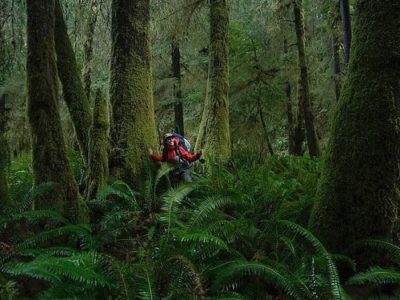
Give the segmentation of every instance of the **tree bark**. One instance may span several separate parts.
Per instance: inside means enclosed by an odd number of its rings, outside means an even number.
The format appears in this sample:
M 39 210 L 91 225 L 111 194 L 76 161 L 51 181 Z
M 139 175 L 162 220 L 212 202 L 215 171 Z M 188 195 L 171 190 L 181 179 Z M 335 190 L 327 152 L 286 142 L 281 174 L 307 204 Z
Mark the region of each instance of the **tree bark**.
M 109 171 L 108 168 L 108 142 L 109 120 L 109 115 L 108 104 L 100 89 L 96 91 L 92 125 L 90 130 L 89 151 L 88 177 L 86 199 L 90 200 L 95 197 L 98 189 L 106 185 Z
M 399 33 L 400 21 L 398 13 L 400 9 L 400 2 L 388 0 L 377 1 L 369 0 L 359 0 L 357 6 L 357 16 L 355 22 L 352 55 L 346 79 L 335 114 L 325 161 L 322 172 L 320 185 L 315 206 L 310 223 L 312 229 L 332 253 L 344 252 L 354 241 L 370 238 L 378 238 L 391 239 L 394 224 L 398 216 L 399 197 L 398 182 L 400 155 L 400 122 L 399 118 L 400 106 L 400 37 Z M 362 258 L 375 257 L 372 248 L 364 247 Z
M 33 178 L 35 186 L 45 182 L 53 182 L 57 184 L 54 190 L 50 192 L 44 198 L 39 200 L 36 207 L 39 208 L 52 209 L 68 217 L 75 222 L 81 222 L 87 220 L 87 210 L 79 194 L 77 185 L 70 168 L 66 153 L 66 149 L 60 119 L 57 90 L 57 72 L 55 59 L 54 22 L 54 12 L 55 4 L 54 0 L 28 0 L 27 5 L 27 78 L 28 100 L 28 114 L 32 137 L 32 156 Z
M 344 60 L 345 64 L 349 63 L 351 47 L 352 34 L 351 23 L 350 7 L 349 0 L 340 0 L 340 12 L 342 21 L 343 33 L 344 56 Z
M 151 57 L 149 32 L 150 20 L 150 0 L 142 0 L 128 1 L 122 0 L 112 0 L 112 52 L 110 97 L 112 105 L 111 136 L 112 149 L 110 160 L 110 174 L 117 178 L 123 179 L 130 183 L 141 187 L 144 183 L 148 168 L 149 161 L 147 149 L 156 147 L 157 143 L 152 90 L 152 84 L 150 62 Z
M 229 14 L 229 5 L 227 0 L 210 0 L 210 23 L 211 27 L 210 36 L 210 43 L 209 90 L 209 97 L 207 97 L 204 108 L 202 124 L 205 124 L 203 137 L 204 139 L 205 150 L 208 156 L 218 159 L 226 160 L 231 156 L 229 122 L 229 106 L 228 93 L 229 89 L 228 52 L 228 36 Z M 199 137 L 201 132 L 202 128 L 200 128 Z
M 302 0 L 294 0 L 293 5 L 294 11 L 295 23 L 297 42 L 298 54 L 298 58 L 300 73 L 300 96 L 302 109 L 304 118 L 304 122 L 306 131 L 306 135 L 309 153 L 311 157 L 319 156 L 319 152 L 320 153 L 316 134 L 315 130 L 311 104 L 310 97 L 309 83 L 308 70 L 306 62 L 305 46 L 304 27 L 303 4 Z
M 180 59 L 181 59 L 179 43 L 176 41 L 172 41 L 172 50 L 171 54 L 172 62 L 172 72 L 175 79 L 174 88 L 174 95 L 176 99 L 174 106 L 174 110 L 175 114 L 174 117 L 175 131 L 183 136 L 184 136 L 184 127 L 183 104 L 182 100 L 181 79 L 181 63 Z
M 84 53 L 83 80 L 85 93 L 88 100 L 90 100 L 92 79 L 91 77 L 92 73 L 93 46 L 93 42 L 98 13 L 97 10 L 97 5 L 96 0 L 92 0 L 91 7 L 88 18 L 85 24 L 85 32 Z
M 257 101 L 259 113 L 260 119 L 263 128 L 266 144 L 267 142 L 268 151 L 269 151 L 271 156 L 275 154 L 274 153 L 270 139 L 266 124 L 262 108 L 260 96 L 259 94 Z
M 7 139 L 5 134 L 6 132 L 6 104 L 5 106 L 6 101 L 6 97 L 3 93 L 0 98 L 0 209 L 3 209 L 9 207 L 14 204 L 11 197 L 10 197 L 8 185 L 8 170 L 10 159 L 10 154 Z
M 87 164 L 89 133 L 88 132 L 91 124 L 92 116 L 90 105 L 85 93 L 71 42 L 68 36 L 67 30 L 59 0 L 55 0 L 55 45 L 57 56 L 57 63 L 58 73 L 63 89 L 63 96 L 69 110 L 71 118 L 73 122 L 82 157 L 83 157 L 85 165 Z

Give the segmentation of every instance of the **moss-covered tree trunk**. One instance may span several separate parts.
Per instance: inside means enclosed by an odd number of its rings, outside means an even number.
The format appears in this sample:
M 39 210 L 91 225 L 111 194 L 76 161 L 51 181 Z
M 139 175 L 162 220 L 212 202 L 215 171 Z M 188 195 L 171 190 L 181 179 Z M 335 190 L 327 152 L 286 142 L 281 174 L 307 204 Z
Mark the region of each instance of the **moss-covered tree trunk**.
M 332 13 L 331 29 L 332 41 L 333 63 L 333 69 L 334 73 L 333 77 L 335 90 L 335 95 L 337 102 L 340 96 L 341 82 L 341 69 L 340 46 L 339 35 L 340 29 L 339 31 L 340 17 L 340 12 L 339 3 L 335 3 L 332 7 L 333 15 Z
M 309 78 L 308 73 L 308 69 L 306 61 L 304 28 L 305 28 L 304 22 L 303 9 L 303 0 L 294 0 L 293 4 L 297 42 L 298 56 L 298 60 L 300 72 L 300 87 L 299 85 L 301 103 L 303 114 L 306 133 L 306 137 L 310 156 L 313 157 L 319 156 L 319 149 L 316 132 L 315 131 L 313 116 L 310 98 Z
M 92 199 L 96 194 L 98 189 L 102 187 L 106 184 L 108 176 L 108 142 L 109 120 L 109 115 L 108 104 L 102 92 L 98 89 L 96 93 L 94 108 L 92 125 L 90 130 L 88 172 L 88 177 L 86 199 Z
M 11 198 L 9 193 L 8 182 L 8 171 L 10 156 L 7 139 L 5 134 L 6 132 L 6 97 L 4 94 L 0 96 L 0 209 L 3 209 L 14 204 Z
M 352 31 L 351 24 L 350 5 L 350 1 L 348 0 L 340 0 L 340 12 L 342 21 L 343 35 L 344 58 L 344 62 L 347 64 L 349 63 L 351 47 Z
M 86 165 L 87 162 L 88 151 L 89 133 L 88 133 L 91 123 L 92 115 L 89 102 L 85 94 L 80 73 L 70 39 L 69 38 L 61 7 L 59 0 L 55 0 L 55 45 L 57 57 L 57 61 L 58 75 L 62 84 L 63 90 L 63 95 L 71 116 L 75 129 L 81 153 Z
M 112 0 L 112 49 L 110 98 L 112 105 L 111 136 L 112 146 L 110 160 L 110 174 L 115 177 L 124 179 L 131 183 L 141 186 L 145 179 L 149 162 L 147 149 L 156 147 L 157 143 L 152 92 L 152 86 L 150 62 L 151 57 L 150 50 L 149 24 L 150 20 L 150 0 L 134 0 L 130 1 L 120 0 Z
M 183 104 L 182 100 L 181 77 L 181 59 L 179 43 L 178 41 L 173 41 L 172 44 L 171 59 L 172 57 L 172 74 L 175 79 L 174 90 L 174 95 L 176 99 L 174 106 L 174 113 L 175 111 L 174 119 L 175 131 L 180 134 L 184 136 L 184 125 Z
M 57 187 L 37 203 L 37 208 L 53 209 L 68 217 L 73 221 L 82 221 L 86 219 L 86 210 L 78 191 L 78 188 L 67 159 L 65 144 L 62 131 L 59 111 L 57 87 L 57 73 L 55 57 L 54 26 L 54 12 L 55 4 L 54 0 L 28 0 L 27 5 L 27 77 L 28 99 L 28 114 L 32 138 L 32 162 L 34 186 L 46 182 L 55 182 Z
M 96 25 L 98 13 L 97 0 L 91 0 L 91 5 L 89 13 L 85 25 L 85 32 L 84 51 L 83 78 L 84 88 L 86 96 L 88 100 L 90 99 L 92 78 L 92 68 L 93 50 L 93 46 L 94 36 Z
M 204 130 L 203 137 L 199 131 L 199 136 L 204 140 L 205 150 L 207 155 L 216 159 L 227 159 L 231 156 L 229 121 L 229 104 L 228 95 L 229 87 L 228 64 L 228 36 L 229 14 L 230 10 L 228 0 L 210 0 L 210 25 L 211 29 L 210 36 L 210 51 L 209 55 L 210 59 L 209 74 L 209 95 L 205 101 L 202 124 L 206 124 L 199 130 Z
M 399 197 L 400 129 L 399 111 L 400 99 L 400 30 L 400 2 L 389 0 L 359 0 L 357 6 L 357 17 L 355 21 L 352 54 L 347 75 L 336 111 L 316 202 L 310 223 L 312 229 L 332 253 L 343 251 L 357 240 L 374 237 L 391 238 L 394 223 L 398 217 Z M 375 250 L 365 247 L 364 251 L 370 254 Z

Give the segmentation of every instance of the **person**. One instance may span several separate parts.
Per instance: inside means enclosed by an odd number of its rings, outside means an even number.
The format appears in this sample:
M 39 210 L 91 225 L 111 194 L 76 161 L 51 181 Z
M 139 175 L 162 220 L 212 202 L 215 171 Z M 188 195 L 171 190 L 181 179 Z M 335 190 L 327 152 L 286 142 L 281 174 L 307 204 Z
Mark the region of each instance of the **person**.
M 154 151 L 149 147 L 149 155 L 153 161 L 167 162 L 174 166 L 174 168 L 171 174 L 173 185 L 180 181 L 185 182 L 192 182 L 192 178 L 190 174 L 191 173 L 192 163 L 193 162 L 201 158 L 203 151 L 203 149 L 196 153 L 191 153 L 184 148 L 181 144 L 179 138 L 171 134 L 166 134 L 164 137 L 163 147 L 162 151 L 162 155 L 154 154 Z

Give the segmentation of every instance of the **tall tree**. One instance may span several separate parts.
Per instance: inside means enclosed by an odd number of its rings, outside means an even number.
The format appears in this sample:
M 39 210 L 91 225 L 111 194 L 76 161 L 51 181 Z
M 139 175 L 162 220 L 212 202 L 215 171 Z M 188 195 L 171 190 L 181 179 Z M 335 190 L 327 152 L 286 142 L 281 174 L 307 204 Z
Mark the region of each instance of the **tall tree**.
M 229 106 L 228 93 L 229 89 L 228 50 L 228 36 L 229 14 L 230 9 L 228 0 L 210 0 L 210 36 L 209 67 L 208 90 L 201 122 L 196 148 L 200 148 L 204 141 L 206 153 L 211 156 L 221 159 L 226 159 L 230 157 L 231 153 L 229 122 Z
M 157 144 L 152 87 L 150 60 L 151 56 L 150 51 L 149 25 L 150 19 L 150 0 L 134 0 L 130 1 L 120 0 L 112 0 L 112 50 L 111 69 L 110 98 L 112 105 L 111 136 L 112 146 L 110 160 L 110 174 L 116 177 L 124 179 L 140 186 L 144 181 L 144 176 L 146 172 L 146 167 L 149 162 L 147 148 L 154 148 Z
M 83 75 L 84 89 L 86 94 L 86 98 L 90 100 L 92 77 L 92 70 L 93 48 L 93 44 L 96 25 L 98 13 L 98 4 L 96 0 L 92 0 L 90 6 L 89 14 L 86 21 L 85 26 L 84 56 Z
M 350 1 L 348 0 L 340 0 L 340 12 L 342 21 L 343 33 L 344 58 L 345 63 L 348 64 L 350 57 L 351 46 L 352 34 L 351 22 L 350 7 Z
M 63 93 L 64 99 L 68 107 L 74 126 L 83 159 L 85 163 L 87 163 L 89 135 L 89 130 L 91 123 L 92 116 L 90 104 L 86 96 L 83 86 L 82 81 L 72 45 L 68 35 L 67 29 L 59 0 L 55 0 L 55 45 L 57 57 L 57 63 L 58 73 L 63 89 Z
M 13 204 L 13 202 L 9 194 L 8 181 L 7 174 L 8 176 L 8 171 L 10 156 L 7 139 L 5 134 L 6 132 L 6 95 L 4 94 L 0 96 L 0 210 Z
M 172 43 L 171 60 L 172 58 L 172 72 L 175 79 L 174 88 L 174 95 L 176 99 L 174 106 L 175 118 L 174 116 L 175 129 L 178 133 L 184 136 L 184 127 L 183 104 L 182 100 L 181 75 L 181 59 L 180 48 L 179 43 L 175 37 Z
M 354 38 L 352 46 L 352 57 L 335 115 L 329 143 L 316 202 L 310 225 L 328 248 L 335 253 L 343 251 L 354 241 L 372 237 L 391 238 L 394 223 L 398 217 L 399 197 L 398 191 L 399 185 L 398 179 L 400 158 L 399 102 L 400 98 L 400 55 L 400 20 L 399 16 L 400 2 L 389 0 L 376 1 L 370 0 L 358 0 L 357 13 L 354 26 Z M 366 248 L 362 249 L 370 254 L 373 251 Z
M 90 130 L 88 172 L 88 178 L 86 186 L 87 188 L 86 199 L 91 199 L 95 196 L 98 189 L 105 185 L 108 177 L 108 141 L 109 117 L 108 102 L 99 88 L 96 92 L 92 125 Z
M 299 85 L 299 93 L 301 108 L 303 114 L 307 141 L 309 153 L 311 157 L 319 156 L 319 149 L 316 132 L 315 131 L 314 123 L 310 97 L 310 93 L 308 69 L 306 61 L 304 27 L 303 0 L 294 0 L 293 5 L 297 42 L 298 56 L 298 60 L 300 72 Z
M 28 114 L 32 137 L 32 161 L 34 185 L 51 181 L 57 184 L 55 188 L 45 199 L 41 199 L 37 204 L 37 208 L 48 208 L 53 209 L 69 217 L 74 221 L 83 221 L 86 217 L 86 210 L 78 191 L 77 183 L 74 178 L 67 158 L 60 117 L 57 90 L 57 73 L 55 57 L 54 24 L 54 12 L 55 4 L 54 0 L 28 0 L 27 5 L 27 73 L 28 103 Z

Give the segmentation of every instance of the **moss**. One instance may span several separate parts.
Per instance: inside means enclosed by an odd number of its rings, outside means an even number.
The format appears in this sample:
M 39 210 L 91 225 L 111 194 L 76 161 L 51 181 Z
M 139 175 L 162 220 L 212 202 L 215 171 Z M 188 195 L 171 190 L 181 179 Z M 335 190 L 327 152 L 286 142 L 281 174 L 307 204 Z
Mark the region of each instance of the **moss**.
M 58 73 L 63 89 L 63 95 L 75 128 L 76 133 L 82 156 L 86 165 L 87 162 L 89 135 L 88 131 L 91 125 L 92 115 L 88 98 L 86 96 L 79 70 L 71 43 L 68 35 L 66 26 L 59 1 L 56 0 L 55 15 L 55 47 L 57 55 L 57 63 Z
M 150 62 L 150 42 L 149 31 L 150 13 L 149 0 L 131 1 L 113 0 L 112 5 L 112 49 L 110 95 L 112 107 L 111 134 L 110 174 L 114 177 L 125 179 L 131 184 L 141 187 L 148 173 L 147 168 L 150 162 L 148 156 L 147 149 L 156 147 L 157 143 L 152 92 L 152 84 Z
M 355 241 L 372 237 L 391 238 L 394 224 L 398 217 L 399 196 L 398 191 L 398 182 L 400 150 L 399 146 L 400 136 L 399 121 L 400 79 L 400 36 L 398 32 L 400 25 L 398 14 L 400 10 L 400 2 L 384 0 L 382 1 L 358 1 L 357 16 L 354 29 L 354 37 L 349 68 L 334 118 L 331 138 L 329 143 L 316 202 L 310 225 L 324 243 L 333 252 L 342 252 Z M 364 255 L 373 255 L 372 250 L 365 249 Z
M 91 199 L 95 196 L 98 189 L 99 188 L 105 185 L 108 177 L 108 141 L 109 119 L 108 103 L 106 99 L 99 89 L 96 92 L 96 94 L 92 126 L 90 130 L 89 151 L 88 177 L 86 198 Z
M 202 122 L 198 139 L 203 139 L 202 135 L 204 131 L 204 141 L 206 154 L 214 159 L 221 159 L 225 160 L 231 157 L 231 152 L 229 122 L 229 106 L 228 93 L 229 89 L 228 48 L 229 5 L 227 0 L 220 1 L 212 0 L 210 8 L 210 20 L 211 24 L 210 41 L 209 89 L 204 109 Z M 197 144 L 201 145 L 201 140 Z
M 27 1 L 27 8 L 27 43 L 28 47 L 27 60 L 28 114 L 32 138 L 32 161 L 34 186 L 46 182 L 54 182 L 58 184 L 55 189 L 36 203 L 36 208 L 53 209 L 68 217 L 75 222 L 80 222 L 86 220 L 87 213 L 86 208 L 79 194 L 77 185 L 67 159 L 66 150 L 61 125 L 57 95 L 57 77 L 54 42 L 54 0 L 49 1 Z

